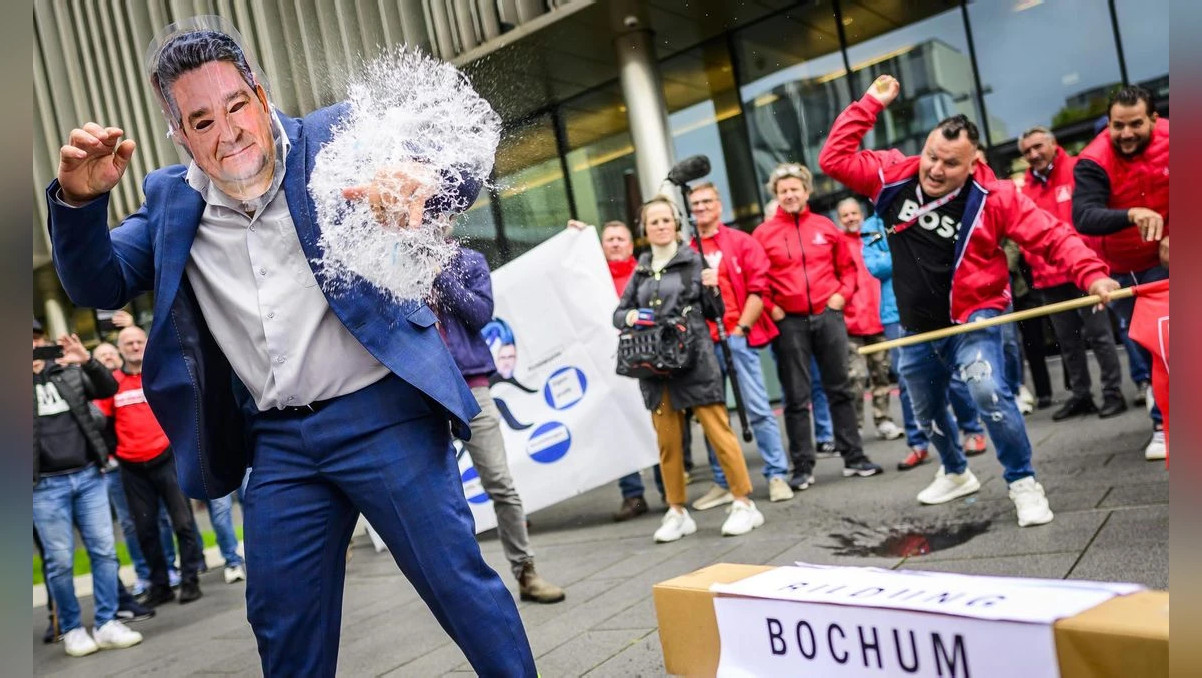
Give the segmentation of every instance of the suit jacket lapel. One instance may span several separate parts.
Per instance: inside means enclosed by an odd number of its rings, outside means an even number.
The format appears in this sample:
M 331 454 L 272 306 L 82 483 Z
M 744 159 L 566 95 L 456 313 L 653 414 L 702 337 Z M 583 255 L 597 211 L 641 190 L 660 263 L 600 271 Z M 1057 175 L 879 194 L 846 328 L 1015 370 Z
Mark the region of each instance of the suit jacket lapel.
M 168 203 L 161 213 L 163 238 L 162 257 L 160 265 L 160 279 L 156 295 L 156 317 L 167 317 L 179 288 L 197 230 L 203 214 L 205 204 L 201 195 L 187 184 L 182 177 L 169 195 Z

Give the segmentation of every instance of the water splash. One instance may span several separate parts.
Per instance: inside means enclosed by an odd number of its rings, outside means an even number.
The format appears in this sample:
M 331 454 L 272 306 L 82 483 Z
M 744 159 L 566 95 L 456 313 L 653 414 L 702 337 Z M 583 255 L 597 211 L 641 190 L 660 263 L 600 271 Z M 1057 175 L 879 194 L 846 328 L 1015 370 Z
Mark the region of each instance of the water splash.
M 361 74 L 351 76 L 348 87 L 348 111 L 334 130 L 330 142 L 317 154 L 309 185 L 322 231 L 319 243 L 324 255 L 318 261 L 327 289 L 338 290 L 364 279 L 397 299 L 427 299 L 435 276 L 454 256 L 458 246 L 447 239 L 451 217 L 470 208 L 470 200 L 460 193 L 466 184 L 483 183 L 492 169 L 502 122 L 489 103 L 479 96 L 462 73 L 450 64 L 402 47 L 390 50 L 365 65 Z M 380 224 L 364 201 L 347 201 L 342 194 L 344 188 L 368 184 L 379 172 L 395 168 L 417 166 L 427 173 L 435 186 L 421 224 L 407 228 L 389 228 Z M 406 196 L 396 196 L 403 206 Z

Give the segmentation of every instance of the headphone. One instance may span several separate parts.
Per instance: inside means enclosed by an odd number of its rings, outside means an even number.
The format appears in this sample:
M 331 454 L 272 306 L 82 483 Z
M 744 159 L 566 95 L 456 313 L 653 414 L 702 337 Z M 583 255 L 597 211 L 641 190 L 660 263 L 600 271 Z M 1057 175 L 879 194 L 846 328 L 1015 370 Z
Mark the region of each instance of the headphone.
M 643 216 L 647 208 L 653 204 L 667 204 L 671 209 L 676 228 L 676 232 L 679 237 L 683 229 L 684 219 L 683 214 L 680 209 L 675 200 L 666 195 L 660 194 L 643 203 L 640 207 L 637 225 L 639 234 L 642 238 L 646 238 L 646 231 Z

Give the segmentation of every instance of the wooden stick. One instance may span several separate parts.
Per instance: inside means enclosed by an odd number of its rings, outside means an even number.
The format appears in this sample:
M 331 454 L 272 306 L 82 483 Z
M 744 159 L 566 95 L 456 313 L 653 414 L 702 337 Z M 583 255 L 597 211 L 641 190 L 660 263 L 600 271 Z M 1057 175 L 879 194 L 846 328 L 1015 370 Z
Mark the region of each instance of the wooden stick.
M 1003 324 L 1095 305 L 1102 303 L 1099 295 L 1088 295 L 1083 297 L 1001 315 L 928 332 L 863 346 L 857 349 L 858 354 L 865 355 L 900 347 L 922 343 Z M 1134 286 L 1113 291 L 1110 296 L 1111 301 L 1134 296 Z

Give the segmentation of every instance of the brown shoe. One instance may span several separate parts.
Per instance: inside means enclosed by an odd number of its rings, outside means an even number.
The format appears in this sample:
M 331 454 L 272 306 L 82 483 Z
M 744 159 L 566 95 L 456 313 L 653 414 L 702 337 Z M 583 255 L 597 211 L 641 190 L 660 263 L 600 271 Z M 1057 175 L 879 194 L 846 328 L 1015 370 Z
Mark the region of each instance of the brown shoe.
M 649 509 L 647 504 L 642 496 L 626 497 L 619 510 L 613 516 L 614 522 L 621 522 L 632 519 L 640 515 L 647 513 Z
M 535 570 L 533 561 L 528 560 L 523 565 L 518 578 L 520 593 L 520 599 L 524 601 L 532 601 L 544 604 L 549 604 L 563 601 L 566 595 L 563 589 L 548 582 L 539 576 Z

